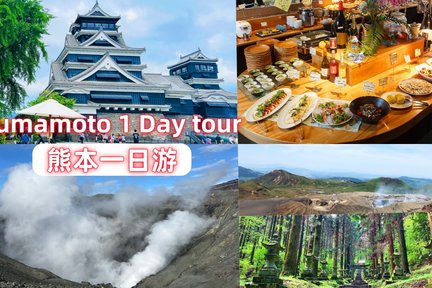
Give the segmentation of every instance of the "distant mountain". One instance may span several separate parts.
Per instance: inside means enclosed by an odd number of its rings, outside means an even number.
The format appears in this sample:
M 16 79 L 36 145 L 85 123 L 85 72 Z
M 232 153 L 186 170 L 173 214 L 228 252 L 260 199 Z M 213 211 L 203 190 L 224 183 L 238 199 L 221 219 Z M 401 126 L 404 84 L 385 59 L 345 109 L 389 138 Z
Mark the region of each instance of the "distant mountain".
M 338 181 L 347 182 L 357 183 L 364 182 L 364 180 L 361 180 L 357 178 L 347 177 L 329 177 L 331 178 L 326 178 L 326 179 Z
M 259 177 L 263 175 L 263 173 L 252 170 L 241 166 L 239 166 L 239 179 L 244 180 L 254 179 Z
M 414 188 L 421 188 L 423 187 L 432 185 L 432 179 L 418 178 L 404 176 L 398 178 L 408 185 Z
M 275 170 L 258 178 L 255 180 L 265 185 L 272 186 L 303 185 L 308 184 L 312 184 L 313 181 L 303 176 L 299 176 L 288 172 L 284 170 Z
M 328 194 L 352 192 L 373 192 L 385 194 L 402 194 L 415 193 L 430 194 L 425 192 L 425 189 L 418 189 L 413 187 L 402 180 L 397 178 L 381 177 L 368 180 L 361 180 L 357 178 L 347 177 L 337 177 L 316 179 L 312 179 L 294 174 L 283 170 L 275 170 L 259 177 L 245 181 L 240 184 L 240 198 L 246 198 L 293 197 L 301 196 L 310 193 L 317 194 Z

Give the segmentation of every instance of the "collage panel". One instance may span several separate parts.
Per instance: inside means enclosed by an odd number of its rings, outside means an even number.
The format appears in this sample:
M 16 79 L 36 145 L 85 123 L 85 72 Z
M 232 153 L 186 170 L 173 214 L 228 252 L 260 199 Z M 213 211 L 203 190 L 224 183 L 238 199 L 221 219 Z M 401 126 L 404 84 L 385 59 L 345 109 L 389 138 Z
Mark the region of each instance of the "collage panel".
M 171 1 L 145 1 L 129 0 L 124 3 L 108 0 L 86 0 L 79 3 L 54 0 L 22 1 L 4 0 L 2 4 L 0 18 L 5 19 L 1 33 L 0 89 L 0 143 L 15 144 L 63 143 L 67 142 L 96 143 L 170 143 L 197 144 L 237 144 L 237 133 L 235 129 L 226 129 L 237 117 L 237 104 L 235 66 L 235 49 L 232 24 L 235 20 L 234 3 L 230 0 L 218 1 L 204 4 L 197 0 Z
M 343 144 L 347 143 L 426 144 L 432 143 L 430 104 L 432 104 L 431 51 L 430 1 L 392 0 L 369 1 L 333 0 L 289 0 L 259 1 L 237 0 L 237 42 L 238 117 L 242 119 L 240 130 L 240 144 Z
M 239 145 L 240 244 L 240 283 L 243 288 L 256 287 L 360 287 L 430 287 L 432 283 L 432 233 L 431 163 L 426 156 L 432 151 L 429 145 Z
M 358 215 L 354 214 L 320 215 L 249 216 L 241 216 L 240 221 L 240 287 L 248 288 L 257 287 L 307 287 L 311 288 L 318 287 L 360 288 L 379 287 L 431 287 L 432 271 L 432 212 L 416 212 L 414 213 L 397 213 Z
M 191 173 L 181 177 L 103 177 L 91 176 L 49 177 L 37 175 L 32 169 L 32 155 L 33 145 L 3 145 L 0 149 L 0 216 L 0 288 L 22 287 L 36 288 L 43 287 L 97 287 L 101 288 L 160 287 L 238 287 L 238 215 L 237 150 L 234 146 L 190 145 L 194 156 Z M 213 147 L 227 147 L 224 151 Z

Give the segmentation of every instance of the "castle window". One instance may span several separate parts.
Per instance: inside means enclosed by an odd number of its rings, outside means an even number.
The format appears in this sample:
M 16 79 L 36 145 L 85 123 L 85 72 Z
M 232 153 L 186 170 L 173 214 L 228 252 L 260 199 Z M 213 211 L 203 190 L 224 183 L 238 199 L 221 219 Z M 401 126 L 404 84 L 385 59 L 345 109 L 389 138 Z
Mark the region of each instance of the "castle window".
M 208 71 L 210 72 L 214 72 L 214 67 L 212 66 L 208 66 Z
M 184 66 L 181 70 L 182 73 L 186 73 L 187 72 L 187 68 L 185 67 Z
M 200 67 L 202 71 L 207 71 L 207 66 L 205 65 L 201 65 Z

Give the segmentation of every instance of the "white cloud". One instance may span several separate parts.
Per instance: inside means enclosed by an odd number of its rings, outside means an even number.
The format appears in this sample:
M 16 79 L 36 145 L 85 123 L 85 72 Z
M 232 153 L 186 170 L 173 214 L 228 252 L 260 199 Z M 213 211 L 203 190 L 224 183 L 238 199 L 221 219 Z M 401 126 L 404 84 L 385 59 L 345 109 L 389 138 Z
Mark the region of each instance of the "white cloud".
M 209 164 L 202 166 L 191 169 L 191 172 L 195 172 L 207 170 L 215 167 L 219 167 L 226 164 L 226 161 L 224 160 L 220 160 L 214 163 L 210 164 Z
M 235 149 L 237 146 L 227 144 L 225 145 L 201 145 L 203 146 L 199 148 L 201 152 L 210 153 L 217 153 L 227 151 L 231 149 Z

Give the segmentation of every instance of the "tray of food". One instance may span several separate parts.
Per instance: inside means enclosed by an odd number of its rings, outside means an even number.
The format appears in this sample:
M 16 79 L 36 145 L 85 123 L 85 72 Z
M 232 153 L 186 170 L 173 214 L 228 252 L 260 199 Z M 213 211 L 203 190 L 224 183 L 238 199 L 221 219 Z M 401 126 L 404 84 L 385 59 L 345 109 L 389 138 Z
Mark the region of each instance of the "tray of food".
M 426 96 L 431 94 L 432 92 L 432 84 L 425 80 L 421 79 L 414 78 L 410 78 L 402 81 L 399 84 L 399 88 L 404 92 L 410 95 L 415 96 Z
M 324 125 L 333 126 L 343 125 L 347 123 L 352 119 L 354 115 L 350 110 L 349 105 L 346 101 L 334 100 L 335 101 L 330 101 L 319 103 L 315 109 L 312 114 L 312 119 L 316 122 Z
M 279 114 L 277 123 L 279 128 L 284 129 L 288 129 L 296 126 L 300 124 L 304 121 L 310 116 L 316 105 L 318 101 L 318 97 L 316 93 L 309 92 L 299 96 L 294 96 L 292 100 L 283 109 Z
M 257 122 L 265 119 L 273 115 L 283 107 L 292 97 L 292 91 L 287 88 L 283 88 L 272 92 L 261 98 L 252 105 L 245 113 L 246 121 L 251 122 Z
M 256 34 L 257 36 L 262 38 L 265 37 L 276 35 L 283 33 L 281 30 L 274 28 L 272 29 L 265 29 L 257 32 Z
M 394 91 L 390 92 L 386 92 L 380 96 L 389 103 L 391 108 L 394 109 L 406 109 L 412 107 L 413 103 L 413 98 L 409 95 L 405 93 Z
M 240 84 L 239 87 L 245 95 L 256 97 L 261 97 L 265 95 L 265 94 L 278 88 L 279 86 L 287 84 L 293 80 L 290 77 L 290 75 L 296 74 L 300 77 L 300 72 L 296 69 L 294 67 L 292 63 L 296 63 L 297 58 L 293 58 L 288 64 L 284 61 L 278 61 L 261 69 L 258 68 L 250 70 L 247 74 L 244 74 L 238 77 L 238 80 Z M 297 73 L 292 73 L 292 71 L 297 71 Z

